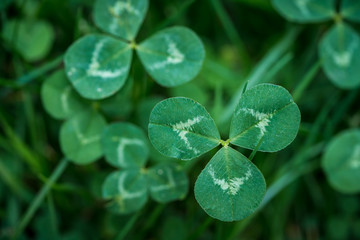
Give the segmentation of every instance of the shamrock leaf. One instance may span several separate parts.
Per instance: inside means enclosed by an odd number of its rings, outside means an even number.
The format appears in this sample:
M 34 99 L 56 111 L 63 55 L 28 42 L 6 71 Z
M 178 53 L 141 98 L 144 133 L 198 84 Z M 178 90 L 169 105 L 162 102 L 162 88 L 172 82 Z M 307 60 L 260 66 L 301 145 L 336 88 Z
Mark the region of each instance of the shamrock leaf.
M 352 129 L 343 132 L 333 138 L 326 148 L 322 160 L 322 167 L 326 174 L 328 180 L 331 186 L 332 186 L 337 190 L 346 193 L 355 193 L 360 192 L 360 129 Z
M 266 185 L 264 177 L 254 164 L 253 164 L 244 156 L 230 147 L 224 147 L 216 153 L 199 176 L 195 184 L 195 196 L 201 207 L 211 216 L 223 221 L 237 221 L 245 218 L 255 211 L 260 204 L 265 194 L 266 189 Z
M 300 111 L 287 90 L 279 86 L 271 84 L 259 84 L 245 92 L 242 96 L 232 118 L 230 129 L 230 142 L 235 145 L 250 149 L 255 149 L 259 145 L 258 151 L 271 152 L 279 151 L 284 148 L 292 142 L 297 134 L 300 122 Z
M 290 21 L 302 23 L 310 23 L 326 21 L 331 19 L 335 13 L 335 0 L 272 0 L 273 5 L 280 14 Z
M 352 28 L 345 23 L 337 23 L 326 34 L 321 41 L 319 47 L 319 54 L 323 62 L 323 67 L 326 74 L 333 83 L 340 88 L 349 89 L 356 87 L 360 85 L 360 78 L 358 77 L 360 74 L 360 37 Z

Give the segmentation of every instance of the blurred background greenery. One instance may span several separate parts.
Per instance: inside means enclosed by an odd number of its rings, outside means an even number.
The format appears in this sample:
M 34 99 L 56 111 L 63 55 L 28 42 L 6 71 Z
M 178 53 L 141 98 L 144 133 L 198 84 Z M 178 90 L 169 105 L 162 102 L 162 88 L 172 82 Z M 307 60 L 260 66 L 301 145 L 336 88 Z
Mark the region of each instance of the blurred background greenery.
M 159 86 L 148 76 L 136 57 L 131 70 L 132 86 L 115 107 L 109 106 L 109 112 L 115 111 L 117 115 L 113 120 L 134 122 L 146 129 L 149 114 L 152 107 L 161 99 L 173 96 L 185 96 L 195 99 L 206 107 L 219 125 L 222 136 L 227 136 L 229 126 L 226 113 L 245 82 L 250 79 L 254 82 L 272 82 L 283 86 L 291 92 L 302 113 L 302 121 L 298 137 L 288 148 L 277 153 L 258 153 L 253 161 L 263 173 L 268 185 L 268 191 L 260 210 L 241 222 L 225 223 L 211 218 L 202 210 L 194 198 L 193 187 L 197 177 L 209 159 L 209 155 L 193 161 L 188 173 L 190 180 L 190 190 L 185 200 L 163 205 L 150 200 L 142 210 L 134 214 L 123 216 L 115 215 L 107 211 L 100 193 L 101 185 L 105 177 L 113 169 L 103 161 L 84 166 L 69 164 L 33 216 L 20 239 L 360 239 L 360 195 L 341 194 L 330 187 L 320 166 L 320 161 L 325 144 L 338 132 L 348 128 L 360 126 L 359 90 L 344 91 L 334 87 L 319 67 L 317 48 L 318 41 L 332 23 L 299 25 L 289 23 L 274 10 L 269 0 L 151 0 L 148 13 L 138 36 L 137 42 L 166 26 L 183 25 L 195 31 L 205 43 L 207 56 L 201 72 L 193 81 L 178 87 L 168 89 Z M 74 40 L 88 33 L 101 31 L 94 26 L 92 12 L 93 0 L 0 0 L 1 34 L 0 63 L 0 239 L 10 239 L 28 207 L 63 157 L 57 140 L 61 122 L 50 117 L 45 111 L 40 98 L 41 83 L 55 70 L 62 68 L 62 56 Z M 360 25 L 352 25 L 356 30 L 360 31 Z M 250 151 L 242 150 L 247 157 Z

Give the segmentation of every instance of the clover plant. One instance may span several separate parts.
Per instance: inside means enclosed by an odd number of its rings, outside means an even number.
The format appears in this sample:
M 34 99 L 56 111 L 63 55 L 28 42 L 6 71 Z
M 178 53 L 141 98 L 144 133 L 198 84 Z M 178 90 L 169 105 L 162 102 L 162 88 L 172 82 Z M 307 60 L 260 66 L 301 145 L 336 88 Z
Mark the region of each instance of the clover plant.
M 266 185 L 263 175 L 249 159 L 236 150 L 237 146 L 257 151 L 270 152 L 280 151 L 292 142 L 297 134 L 300 122 L 300 112 L 288 91 L 279 86 L 271 84 L 259 84 L 245 92 L 242 96 L 233 115 L 230 128 L 230 138 L 225 141 L 220 138 L 220 134 L 214 121 L 203 106 L 189 98 L 177 97 L 164 100 L 157 104 L 151 113 L 148 127 L 149 137 L 153 145 L 158 151 L 167 156 L 188 160 L 198 157 L 218 146 L 223 146 L 211 159 L 199 176 L 195 184 L 195 198 L 203 209 L 211 216 L 223 221 L 234 221 L 244 219 L 256 210 L 263 198 L 266 190 Z
M 322 61 L 322 66 L 329 79 L 337 86 L 341 88 L 348 89 L 354 88 L 360 86 L 360 67 L 360 38 L 359 34 L 347 23 L 343 19 L 351 21 L 356 23 L 360 23 L 360 5 L 358 0 L 342 0 L 340 6 L 339 12 L 336 11 L 336 0 L 271 0 L 274 6 L 287 20 L 302 23 L 318 23 L 334 19 L 335 23 L 328 32 L 325 33 L 318 47 L 319 55 Z
M 108 97 L 118 91 L 124 84 L 130 69 L 133 52 L 134 48 L 146 70 L 160 85 L 168 87 L 176 86 L 189 81 L 197 75 L 201 68 L 205 55 L 203 44 L 196 34 L 187 28 L 178 26 L 165 29 L 155 33 L 140 43 L 135 43 L 135 38 L 144 19 L 148 8 L 148 0 L 127 1 L 123 0 L 98 0 L 95 5 L 94 12 L 94 19 L 97 26 L 102 30 L 111 35 L 99 34 L 90 34 L 83 37 L 70 46 L 65 55 L 65 65 L 66 73 L 74 87 L 82 97 L 90 99 L 100 99 Z
M 116 123 L 108 126 L 103 132 L 101 140 L 106 160 L 113 166 L 121 169 L 110 174 L 106 179 L 103 185 L 102 191 L 104 199 L 110 199 L 109 207 L 112 211 L 123 214 L 132 212 L 141 208 L 146 202 L 149 194 L 155 201 L 163 203 L 184 198 L 188 190 L 188 180 L 184 171 L 173 162 L 157 164 L 147 169 L 144 167 L 149 155 L 148 142 L 147 138 L 143 131 L 135 125 L 128 123 Z
M 10 21 L 7 21 L 3 28 L 2 33 L 4 40 L 13 46 L 26 61 L 32 62 L 40 60 L 48 54 L 51 49 L 55 36 L 54 31 L 52 27 L 48 22 L 40 20 L 35 20 L 24 18 L 26 19 L 14 19 Z
M 351 129 L 342 132 L 332 139 L 328 145 L 323 156 L 322 161 L 322 167 L 326 174 L 328 180 L 331 186 L 337 190 L 346 193 L 356 193 L 360 192 L 360 129 Z
M 79 95 L 70 83 L 64 71 L 65 70 L 58 70 L 48 77 L 44 82 L 41 89 L 41 97 L 44 107 L 48 114 L 57 119 L 62 120 L 68 119 L 75 115 L 79 112 L 93 109 L 97 107 L 99 111 L 105 113 L 106 115 L 123 118 L 129 115 L 132 107 L 132 101 L 131 103 L 130 98 L 132 83 L 132 79 L 129 80 L 122 90 L 117 93 L 113 96 L 106 99 L 95 101 L 86 100 Z M 120 109 L 118 103 L 123 103 L 123 105 Z

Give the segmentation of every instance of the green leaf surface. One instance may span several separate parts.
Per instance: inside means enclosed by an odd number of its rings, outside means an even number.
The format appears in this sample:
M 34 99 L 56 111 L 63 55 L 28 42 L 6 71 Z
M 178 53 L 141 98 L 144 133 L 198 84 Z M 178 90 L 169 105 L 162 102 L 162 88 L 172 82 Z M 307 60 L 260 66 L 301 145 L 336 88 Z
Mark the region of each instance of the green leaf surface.
M 321 41 L 319 45 L 319 54 L 323 62 L 323 69 L 330 80 L 337 86 L 341 88 L 348 89 L 354 88 L 360 85 L 360 37 L 351 27 L 344 23 L 338 23 L 331 28 Z
M 342 0 L 340 10 L 341 8 L 340 14 L 343 18 L 357 22 L 360 22 L 360 1 L 358 0 Z
M 101 157 L 103 153 L 100 142 L 101 135 L 106 125 L 104 118 L 96 112 L 92 111 L 83 111 L 64 122 L 60 130 L 60 145 L 63 152 L 66 157 L 71 161 L 78 164 L 87 164 L 95 161 Z
M 144 206 L 148 198 L 146 177 L 137 169 L 130 169 L 114 172 L 106 178 L 102 187 L 103 198 L 110 200 L 108 207 L 110 211 L 121 214 L 126 214 L 134 212 L 138 210 Z
M 149 132 L 149 137 L 154 147 L 161 153 L 169 157 L 172 157 L 187 160 L 197 157 L 219 145 L 220 137 L 219 133 L 214 121 L 203 106 L 196 102 L 187 98 L 177 97 L 175 98 L 169 98 L 157 104 L 152 111 L 150 116 L 148 132 Z
M 322 159 L 322 167 L 326 174 L 328 180 L 332 187 L 341 192 L 348 193 L 356 193 L 360 192 L 360 129 L 350 129 L 342 132 L 331 140 L 326 149 Z
M 102 135 L 102 146 L 104 153 L 106 159 L 108 163 L 116 167 L 129 168 L 138 168 L 143 167 L 148 157 L 149 151 L 147 144 L 147 138 L 145 134 L 142 129 L 133 124 L 129 123 L 116 123 L 110 125 L 106 127 Z
M 272 0 L 272 3 L 275 9 L 284 17 L 288 20 L 301 23 L 312 23 L 325 21 L 331 19 L 335 13 L 335 0 Z
M 132 50 L 130 45 L 114 38 L 105 35 L 93 34 L 81 38 L 70 46 L 65 55 L 64 62 L 67 75 L 74 87 L 82 97 L 90 99 L 100 99 L 108 97 L 118 91 L 124 84 L 129 72 L 132 55 Z
M 242 96 L 232 118 L 230 129 L 230 142 L 235 145 L 250 149 L 255 149 L 260 144 L 258 150 L 265 152 L 276 152 L 286 147 L 293 141 L 297 134 L 299 127 L 301 115 L 298 107 L 287 90 L 279 86 L 271 84 L 259 84 L 245 92 Z
M 160 164 L 153 167 L 149 169 L 148 173 L 149 179 L 149 188 L 151 196 L 155 201 L 162 203 L 166 203 L 174 200 L 183 199 L 186 195 L 188 191 L 188 187 L 189 183 L 185 172 L 174 164 L 168 164 Z
M 180 85 L 193 79 L 198 74 L 201 69 L 205 54 L 204 46 L 198 36 L 191 30 L 185 27 L 171 27 L 158 32 L 141 43 L 136 49 L 139 56 L 148 73 L 162 86 L 171 87 Z
M 254 212 L 260 204 L 265 194 L 266 189 L 266 185 L 264 177 L 254 164 L 253 164 L 244 156 L 230 147 L 222 147 L 209 162 L 199 176 L 195 184 L 195 198 L 206 213 L 213 217 L 222 221 L 237 221 L 245 218 Z
M 103 30 L 109 33 L 128 40 L 134 40 L 143 21 L 145 17 L 148 7 L 148 0 L 97 0 L 95 4 L 94 13 L 94 19 L 97 26 Z
M 73 88 L 68 80 L 64 70 L 59 70 L 52 74 L 43 84 L 41 90 L 41 96 L 44 107 L 47 112 L 53 117 L 57 119 L 66 119 L 85 109 L 89 107 L 90 103 L 85 102 L 78 94 Z
M 54 39 L 54 32 L 52 26 L 48 22 L 37 20 L 21 19 L 23 20 L 13 20 L 7 21 L 3 28 L 2 34 L 4 39 L 20 53 L 23 58 L 27 61 L 36 61 L 40 60 L 46 56 L 49 52 L 52 46 Z

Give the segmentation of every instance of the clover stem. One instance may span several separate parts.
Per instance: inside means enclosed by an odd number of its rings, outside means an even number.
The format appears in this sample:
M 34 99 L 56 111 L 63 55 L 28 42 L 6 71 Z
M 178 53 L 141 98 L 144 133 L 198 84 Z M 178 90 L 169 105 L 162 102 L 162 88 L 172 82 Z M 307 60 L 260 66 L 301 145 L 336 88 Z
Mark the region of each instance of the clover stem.
M 92 108 L 96 111 L 98 111 L 100 108 L 100 103 L 95 101 L 92 103 Z
M 341 15 L 342 14 L 337 13 L 335 14 L 334 15 L 334 19 L 335 23 L 341 23 L 343 19 Z
M 228 13 L 225 9 L 221 0 L 211 0 L 210 2 L 220 21 L 223 26 L 225 33 L 235 46 L 236 46 L 243 61 L 243 67 L 246 73 L 251 68 L 252 62 L 248 52 L 242 38 L 240 36 L 237 30 Z
M 230 139 L 225 140 L 227 141 L 221 140 L 219 141 L 222 146 L 226 148 L 227 148 L 230 142 Z
M 136 49 L 138 45 L 136 43 L 133 39 L 130 43 L 131 50 L 132 49 Z
M 308 71 L 305 75 L 301 80 L 299 84 L 298 84 L 293 92 L 293 98 L 295 102 L 299 100 L 303 94 L 306 89 L 312 81 L 315 78 L 321 67 L 322 61 L 320 60 L 318 60 Z
M 263 141 L 264 137 L 264 135 L 259 141 L 257 145 L 249 157 L 249 160 L 252 161 L 252 160 L 260 147 Z
M 131 217 L 126 224 L 115 238 L 116 240 L 120 240 L 124 239 L 133 226 L 134 225 L 141 214 L 141 211 L 139 211 Z
M 66 168 L 68 164 L 68 160 L 64 157 L 53 172 L 48 180 L 37 195 L 30 205 L 21 219 L 21 220 L 14 234 L 13 239 L 18 239 L 18 238 L 25 229 L 27 225 L 30 221 L 38 209 L 51 188 L 52 186 L 62 174 Z
M 41 76 L 45 74 L 51 70 L 55 68 L 61 64 L 63 60 L 63 55 L 61 55 L 50 61 L 49 61 L 43 65 L 22 76 L 16 79 L 16 84 L 20 87 L 25 85 L 33 80 L 37 79 Z
M 245 92 L 246 92 L 249 81 L 247 80 L 244 85 L 242 92 L 243 95 Z
M 141 168 L 140 169 L 140 173 L 145 174 L 147 174 L 148 170 L 144 167 L 143 167 Z

